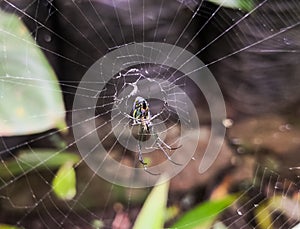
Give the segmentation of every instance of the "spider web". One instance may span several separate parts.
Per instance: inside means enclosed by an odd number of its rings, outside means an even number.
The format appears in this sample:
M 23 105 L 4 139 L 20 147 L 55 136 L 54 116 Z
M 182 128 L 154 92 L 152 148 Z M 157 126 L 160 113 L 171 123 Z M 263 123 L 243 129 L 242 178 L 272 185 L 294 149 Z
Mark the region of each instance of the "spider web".
M 124 165 L 134 168 L 140 167 L 137 157 L 137 142 L 129 136 L 132 130 L 131 121 L 126 115 L 131 112 L 134 99 L 138 96 L 144 96 L 150 104 L 152 116 L 163 110 L 162 115 L 153 120 L 155 132 L 168 144 L 178 146 L 187 142 L 186 135 L 182 137 L 177 133 L 184 130 L 188 133 L 194 129 L 189 127 L 194 120 L 188 111 L 192 105 L 196 106 L 201 122 L 206 125 L 211 122 L 209 112 L 200 90 L 180 71 L 164 65 L 150 64 L 140 56 L 118 56 L 128 59 L 129 67 L 115 75 L 107 82 L 100 77 L 97 81 L 82 82 L 79 96 L 85 99 L 96 101 L 95 114 L 88 118 L 85 112 L 89 107 L 78 109 L 72 108 L 72 101 L 82 77 L 97 60 L 110 52 L 141 42 L 163 42 L 176 45 L 188 50 L 205 61 L 205 67 L 209 67 L 217 78 L 226 98 L 238 112 L 242 111 L 256 115 L 282 108 L 297 101 L 299 97 L 297 78 L 292 72 L 286 81 L 275 76 L 271 79 L 263 76 L 256 72 L 256 66 L 247 67 L 246 60 L 255 59 L 258 52 L 268 56 L 276 54 L 276 63 L 281 63 L 278 69 L 271 61 L 265 60 L 265 70 L 271 75 L 287 64 L 292 67 L 298 63 L 299 43 L 299 3 L 295 0 L 286 2 L 269 0 L 259 1 L 250 12 L 224 8 L 226 0 L 219 6 L 205 1 L 185 0 L 171 2 L 166 0 L 156 1 L 65 1 L 31 0 L 21 2 L 5 0 L 0 3 L 2 9 L 16 13 L 28 26 L 39 46 L 45 53 L 54 68 L 59 74 L 59 83 L 65 98 L 68 120 L 73 115 L 80 117 L 80 123 L 69 122 L 68 130 L 79 124 L 85 131 L 81 138 L 71 139 L 62 150 L 75 150 L 76 144 L 95 133 L 100 140 L 94 139 L 88 144 L 94 151 L 101 144 L 109 154 L 105 154 Z M 112 183 L 118 183 L 119 175 L 125 175 L 132 182 L 138 178 L 127 174 L 119 167 L 110 167 L 108 172 L 111 176 L 111 183 L 101 179 L 95 169 L 89 170 L 84 156 L 75 166 L 81 181 L 77 196 L 69 201 L 57 201 L 53 194 L 50 179 L 55 173 L 48 167 L 46 173 L 33 166 L 30 172 L 25 172 L 8 180 L 1 180 L 1 221 L 27 228 L 93 228 L 93 220 L 100 219 L 104 222 L 106 228 L 110 228 L 120 205 L 112 203 L 122 202 L 122 211 L 134 218 L 138 212 L 135 203 L 146 194 L 130 188 L 126 189 Z M 274 168 L 256 162 L 256 168 L 249 187 L 243 189 L 237 205 L 232 207 L 237 212 L 226 212 L 221 221 L 230 228 L 252 228 L 256 221 L 253 211 L 264 203 L 267 198 L 280 197 L 283 203 L 289 204 L 287 197 L 298 195 L 297 176 L 288 178 L 276 172 Z M 287 213 L 283 215 L 281 206 L 274 210 L 275 218 L 271 224 L 277 228 L 292 228 L 299 219 L 299 206 L 290 204 Z M 15 144 L 1 151 L 1 155 L 14 158 L 16 150 L 26 148 L 35 152 L 34 146 L 55 135 L 60 131 L 50 131 Z M 142 146 L 148 162 L 158 163 L 166 159 L 160 150 L 148 149 L 154 143 L 153 139 Z M 239 79 L 239 73 L 247 68 L 252 74 Z M 96 130 L 89 125 L 91 120 L 97 123 Z M 145 63 L 134 65 L 134 59 L 139 59 Z M 178 169 L 177 165 L 170 165 L 170 171 Z M 288 82 L 291 87 L 279 87 Z M 151 98 L 150 93 L 157 94 L 156 98 Z M 36 187 L 43 187 L 44 191 L 40 192 Z M 97 90 L 101 85 L 105 88 L 101 91 Z M 122 193 L 123 197 L 116 197 L 117 193 Z M 162 109 L 167 101 L 167 109 Z M 193 98 L 191 104 L 187 98 Z M 271 19 L 269 12 L 274 12 Z M 29 197 L 30 201 L 21 197 Z M 15 216 L 9 216 L 13 211 Z M 5 164 L 4 158 L 0 163 Z M 156 178 L 149 176 L 150 180 Z M 4 95 L 0 93 L 2 100 Z M 101 192 L 105 197 L 101 198 Z

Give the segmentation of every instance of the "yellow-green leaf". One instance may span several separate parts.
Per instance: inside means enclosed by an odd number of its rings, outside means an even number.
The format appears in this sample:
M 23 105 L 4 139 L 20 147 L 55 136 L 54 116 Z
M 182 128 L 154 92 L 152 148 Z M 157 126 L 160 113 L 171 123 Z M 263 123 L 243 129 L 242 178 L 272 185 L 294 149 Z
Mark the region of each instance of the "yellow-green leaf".
M 69 200 L 73 198 L 76 194 L 76 176 L 75 171 L 73 167 L 73 163 L 71 162 L 66 162 L 65 164 L 61 166 L 57 173 L 52 182 L 52 187 L 54 192 L 58 198 L 65 200 Z
M 104 228 L 104 223 L 100 220 L 96 219 L 92 221 L 92 228 L 95 229 L 100 229 Z
M 268 200 L 268 207 L 270 207 L 270 211 L 274 211 L 275 210 L 280 211 L 290 218 L 297 220 L 299 219 L 300 212 L 300 208 L 299 201 L 296 197 L 296 199 L 289 198 L 288 196 L 278 195 L 276 195 L 274 196 Z
M 4 161 L 0 164 L 0 178 L 8 178 L 31 170 L 42 169 L 55 169 L 59 167 L 67 162 L 75 163 L 79 161 L 79 156 L 73 153 L 63 152 L 57 153 L 57 151 L 49 149 L 40 149 L 33 151 L 25 150 L 21 152 L 18 156 L 12 159 Z
M 22 22 L 16 15 L 6 13 L 0 10 L 0 136 L 11 136 L 32 134 L 42 132 L 53 128 L 64 129 L 66 125 L 65 120 L 65 110 L 61 90 L 55 74 L 42 51 L 31 36 L 28 30 Z
M 268 204 L 264 203 L 261 203 L 255 210 L 255 218 L 259 228 L 263 229 L 266 228 L 272 229 L 272 221 L 271 212 L 270 212 Z
M 0 224 L 0 229 L 20 229 L 20 228 L 15 226 L 4 224 Z
M 222 6 L 225 7 L 236 9 L 241 9 L 247 11 L 251 11 L 251 9 L 253 9 L 254 4 L 253 0 L 207 0 L 209 1 Z
M 202 228 L 204 229 L 206 228 L 210 228 L 219 215 L 221 213 L 236 200 L 237 197 L 235 195 L 231 195 L 219 200 L 214 200 L 208 201 L 196 207 L 185 214 L 171 227 L 175 228 L 188 229 L 192 229 L 196 228 L 198 229 Z
M 177 206 L 171 206 L 167 208 L 165 212 L 165 219 L 164 221 L 166 222 L 173 219 L 178 216 L 178 215 L 180 211 L 179 207 Z
M 136 229 L 159 229 L 163 228 L 165 215 L 168 192 L 169 182 L 165 182 L 154 187 L 153 189 L 147 198 L 143 207 L 141 211 L 138 216 L 133 228 Z

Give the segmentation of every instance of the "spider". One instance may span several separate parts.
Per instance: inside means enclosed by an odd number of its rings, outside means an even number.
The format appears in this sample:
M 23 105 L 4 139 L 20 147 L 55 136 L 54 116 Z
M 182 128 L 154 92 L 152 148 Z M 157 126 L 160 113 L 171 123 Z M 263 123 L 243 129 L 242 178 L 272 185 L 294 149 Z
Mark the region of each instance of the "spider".
M 175 150 L 181 147 L 182 146 L 176 147 L 172 147 L 170 146 L 161 139 L 158 135 L 158 134 L 153 132 L 152 123 L 151 121 L 160 116 L 167 107 L 167 103 L 164 103 L 164 105 L 160 112 L 155 115 L 151 116 L 150 110 L 149 107 L 149 103 L 142 97 L 138 96 L 135 100 L 133 106 L 132 111 L 133 109 L 133 115 L 131 116 L 127 114 L 125 115 L 129 118 L 133 120 L 132 126 L 138 126 L 138 157 L 139 161 L 143 166 L 145 171 L 153 175 L 159 175 L 153 173 L 148 170 L 147 164 L 144 160 L 142 154 L 141 143 L 147 136 L 151 135 L 155 136 L 155 140 L 154 144 L 161 150 L 169 161 L 176 165 L 182 165 L 172 160 L 167 151 L 168 150 L 170 151 Z M 149 147 L 152 148 L 156 148 L 154 147 Z

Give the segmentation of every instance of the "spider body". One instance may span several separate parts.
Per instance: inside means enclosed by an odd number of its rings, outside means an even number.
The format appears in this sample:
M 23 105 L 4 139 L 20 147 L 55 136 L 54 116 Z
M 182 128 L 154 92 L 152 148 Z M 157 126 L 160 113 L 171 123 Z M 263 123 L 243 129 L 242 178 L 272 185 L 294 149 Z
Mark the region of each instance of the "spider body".
M 148 135 L 150 132 L 150 126 L 152 125 L 150 119 L 151 119 L 151 115 L 149 109 L 149 105 L 147 101 L 143 98 L 141 97 L 137 97 L 135 100 L 133 107 L 133 118 L 134 116 L 133 124 L 139 124 L 140 126 L 139 134 L 147 133 Z
M 182 165 L 173 161 L 167 152 L 167 150 L 175 150 L 182 146 L 173 148 L 164 142 L 158 135 L 158 134 L 153 131 L 152 123 L 151 121 L 156 118 L 163 113 L 164 109 L 167 109 L 167 104 L 165 103 L 161 111 L 155 115 L 151 116 L 149 105 L 149 104 L 145 98 L 138 96 L 135 100 L 133 106 L 133 111 L 132 116 L 128 115 L 126 116 L 133 120 L 132 125 L 133 126 L 138 126 L 138 145 L 139 159 L 140 163 L 144 166 L 144 170 L 149 173 L 153 175 L 159 175 L 148 171 L 147 163 L 144 160 L 142 156 L 142 151 L 141 142 L 146 140 L 149 135 L 153 135 L 155 138 L 155 147 L 150 147 L 154 149 L 159 149 L 162 151 L 169 161 L 177 165 Z

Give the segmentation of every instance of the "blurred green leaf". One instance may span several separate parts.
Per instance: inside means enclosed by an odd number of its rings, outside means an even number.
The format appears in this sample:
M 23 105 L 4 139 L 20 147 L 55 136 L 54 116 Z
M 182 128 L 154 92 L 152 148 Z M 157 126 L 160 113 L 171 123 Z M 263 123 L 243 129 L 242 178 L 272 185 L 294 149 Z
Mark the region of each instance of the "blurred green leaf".
M 0 10 L 0 104 L 0 136 L 9 136 L 33 134 L 55 128 L 63 129 L 66 125 L 65 120 L 65 111 L 60 87 L 55 74 L 44 55 L 21 20 L 15 15 L 6 13 Z
M 3 224 L 0 224 L 0 229 L 20 229 L 20 228 L 15 226 Z
M 0 178 L 8 178 L 25 172 L 33 168 L 38 169 L 43 169 L 47 168 L 50 169 L 55 169 L 59 167 L 69 161 L 75 163 L 80 160 L 79 156 L 75 154 L 66 152 L 57 153 L 57 151 L 53 150 L 47 150 L 45 149 L 43 150 L 40 149 L 35 151 L 23 151 L 15 158 L 10 160 L 4 161 L 0 164 Z
M 280 211 L 286 215 L 290 218 L 297 220 L 299 220 L 300 210 L 300 205 L 298 197 L 296 198 L 291 198 L 287 196 L 283 195 L 276 195 L 274 196 L 268 200 L 268 206 L 270 209 L 270 211 Z
M 168 195 L 169 182 L 165 182 L 154 187 L 153 189 L 146 200 L 144 205 L 141 211 L 138 216 L 133 228 L 136 229 L 159 229 L 163 228 L 166 206 Z
M 176 228 L 192 229 L 197 228 L 197 229 L 204 228 L 202 229 L 210 228 L 221 212 L 228 207 L 236 200 L 237 196 L 233 195 L 231 195 L 219 200 L 214 200 L 208 201 L 196 207 L 185 214 L 171 227 Z
M 73 163 L 68 161 L 63 165 L 60 168 L 57 173 L 52 182 L 52 187 L 54 192 L 58 198 L 65 200 L 69 200 L 73 198 L 76 194 L 76 176 L 75 171 L 73 167 Z
M 164 221 L 166 222 L 175 218 L 179 214 L 180 210 L 178 206 L 170 206 L 172 207 L 168 207 L 165 212 L 165 219 Z
M 92 221 L 92 225 L 93 229 L 100 229 L 104 227 L 104 223 L 100 220 L 96 219 Z
M 299 199 L 295 198 L 291 198 L 284 195 L 274 195 L 274 196 L 268 199 L 261 204 L 257 208 L 255 212 L 255 218 L 259 228 L 273 228 L 272 226 L 273 222 L 272 213 L 276 211 L 286 215 L 287 217 L 296 220 L 300 219 L 299 218 L 300 210 Z
M 258 228 L 267 228 L 272 229 L 272 221 L 271 212 L 269 210 L 268 204 L 264 203 L 261 203 L 255 210 L 255 218 L 258 225 Z
M 208 1 L 216 4 L 221 6 L 235 9 L 239 9 L 247 11 L 251 11 L 254 7 L 254 1 L 252 0 L 206 0 Z

